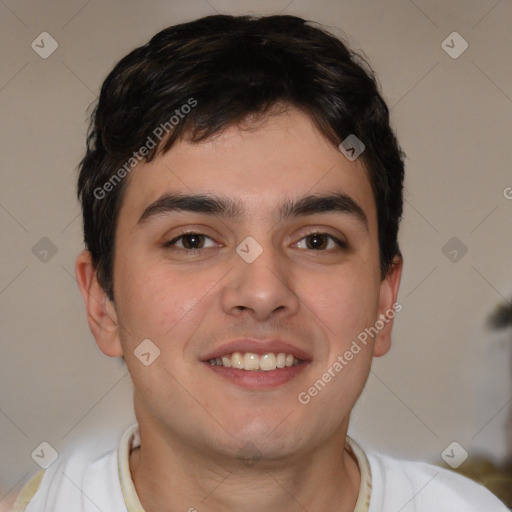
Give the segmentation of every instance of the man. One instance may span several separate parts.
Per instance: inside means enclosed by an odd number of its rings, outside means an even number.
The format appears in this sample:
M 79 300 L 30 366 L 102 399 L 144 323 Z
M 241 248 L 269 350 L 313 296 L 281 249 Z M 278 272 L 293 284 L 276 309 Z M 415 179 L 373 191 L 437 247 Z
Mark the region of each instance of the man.
M 389 123 L 388 110 L 379 93 L 371 70 L 337 38 L 292 16 L 250 17 L 212 16 L 164 30 L 120 61 L 106 79 L 91 124 L 87 153 L 81 163 L 78 191 L 82 204 L 86 248 L 76 261 L 76 277 L 85 301 L 90 328 L 101 350 L 110 357 L 123 357 L 133 381 L 136 424 L 123 436 L 118 449 L 94 460 L 84 448 L 58 460 L 21 493 L 16 510 L 135 512 L 220 511 L 505 511 L 505 507 L 482 487 L 439 467 L 364 452 L 347 434 L 350 414 L 366 382 L 372 359 L 388 352 L 393 319 L 401 307 L 397 298 L 403 262 L 396 237 L 402 210 L 403 157 Z

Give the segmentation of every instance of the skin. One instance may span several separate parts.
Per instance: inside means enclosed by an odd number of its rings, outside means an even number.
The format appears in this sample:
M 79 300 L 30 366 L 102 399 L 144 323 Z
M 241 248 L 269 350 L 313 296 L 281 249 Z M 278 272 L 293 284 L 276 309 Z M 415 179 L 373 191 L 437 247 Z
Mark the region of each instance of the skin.
M 361 331 L 372 325 L 396 302 L 402 267 L 399 258 L 383 280 L 380 274 L 376 208 L 368 176 L 360 159 L 351 162 L 321 134 L 305 114 L 291 107 L 286 113 L 268 116 L 248 130 L 232 125 L 208 141 L 193 144 L 180 140 L 169 152 L 132 170 L 118 220 L 114 264 L 114 304 L 109 301 L 97 280 L 89 252 L 85 251 L 78 256 L 75 274 L 85 301 L 90 328 L 101 350 L 111 357 L 124 357 L 134 385 L 134 404 L 141 435 L 141 447 L 130 454 L 130 470 L 142 504 L 147 512 L 196 509 L 200 511 L 297 511 L 354 510 L 360 483 L 359 466 L 344 448 L 350 413 L 365 384 L 373 358 L 389 351 L 392 321 L 338 373 L 308 405 L 301 405 L 296 395 L 306 390 L 348 349 Z M 310 353 L 308 367 L 288 383 L 269 390 L 250 391 L 217 375 L 200 359 L 219 344 L 243 336 L 261 339 L 282 338 Z M 235 219 L 201 213 L 169 213 L 137 226 L 142 211 L 165 192 L 208 193 L 239 200 L 248 215 Z M 343 191 L 365 211 L 367 226 L 351 214 L 331 212 L 280 220 L 275 213 L 285 199 Z M 202 252 L 162 246 L 179 236 L 182 228 L 207 235 Z M 253 263 L 247 264 L 234 250 L 248 235 L 254 238 L 264 250 Z M 147 337 L 160 348 L 160 356 L 147 367 L 134 356 L 135 348 Z M 346 241 L 349 249 L 339 248 L 332 240 L 324 249 L 312 249 L 310 233 L 326 233 Z M 241 460 L 240 453 L 257 458 L 252 465 Z

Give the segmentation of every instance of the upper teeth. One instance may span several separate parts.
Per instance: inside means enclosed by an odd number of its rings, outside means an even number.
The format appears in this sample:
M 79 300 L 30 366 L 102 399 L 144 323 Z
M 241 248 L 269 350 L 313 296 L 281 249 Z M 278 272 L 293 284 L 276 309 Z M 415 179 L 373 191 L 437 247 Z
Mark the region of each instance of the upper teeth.
M 245 370 L 259 370 L 268 371 L 299 364 L 299 360 L 291 354 L 281 353 L 266 353 L 262 355 L 247 352 L 247 353 L 234 352 L 233 354 L 210 359 L 209 364 Z

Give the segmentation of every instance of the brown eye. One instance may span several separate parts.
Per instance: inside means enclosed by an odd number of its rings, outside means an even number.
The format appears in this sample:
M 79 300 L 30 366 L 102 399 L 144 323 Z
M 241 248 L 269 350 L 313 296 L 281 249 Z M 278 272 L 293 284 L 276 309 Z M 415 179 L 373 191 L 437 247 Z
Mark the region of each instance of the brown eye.
M 195 249 L 202 248 L 204 244 L 204 236 L 199 234 L 188 234 L 181 237 L 183 246 L 187 249 Z
M 309 249 L 324 249 L 327 247 L 328 243 L 328 237 L 324 234 L 313 234 L 306 237 L 307 242 L 306 243 Z
M 206 248 L 205 244 L 207 240 L 212 240 L 211 238 L 201 233 L 190 232 L 188 233 L 184 233 L 179 236 L 168 242 L 164 245 L 165 247 L 174 248 L 185 250 L 197 250 L 201 249 Z M 210 244 L 209 247 L 216 245 L 214 244 Z
M 321 251 L 338 248 L 346 248 L 346 244 L 335 237 L 326 233 L 311 233 L 301 239 L 298 243 L 299 248 L 304 248 L 310 250 L 317 251 Z

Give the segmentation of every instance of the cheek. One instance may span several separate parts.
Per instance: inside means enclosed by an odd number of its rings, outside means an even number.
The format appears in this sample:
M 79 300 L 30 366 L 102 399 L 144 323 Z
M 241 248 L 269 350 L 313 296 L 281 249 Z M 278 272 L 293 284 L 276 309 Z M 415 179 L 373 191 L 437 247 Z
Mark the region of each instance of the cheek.
M 336 338 L 336 344 L 344 344 L 374 322 L 378 311 L 379 291 L 378 282 L 369 268 L 360 268 L 360 264 L 340 266 L 338 270 L 322 274 L 305 273 L 300 280 L 302 284 L 298 293 L 300 298 L 328 329 L 326 333 L 330 338 Z
M 137 337 L 149 338 L 163 342 L 177 327 L 186 323 L 193 316 L 197 306 L 208 287 L 203 274 L 197 273 L 192 276 L 183 272 L 170 271 L 164 263 L 152 264 L 147 261 L 143 262 L 122 263 L 118 268 L 116 290 L 120 299 L 119 306 L 120 320 L 124 321 L 128 330 Z

